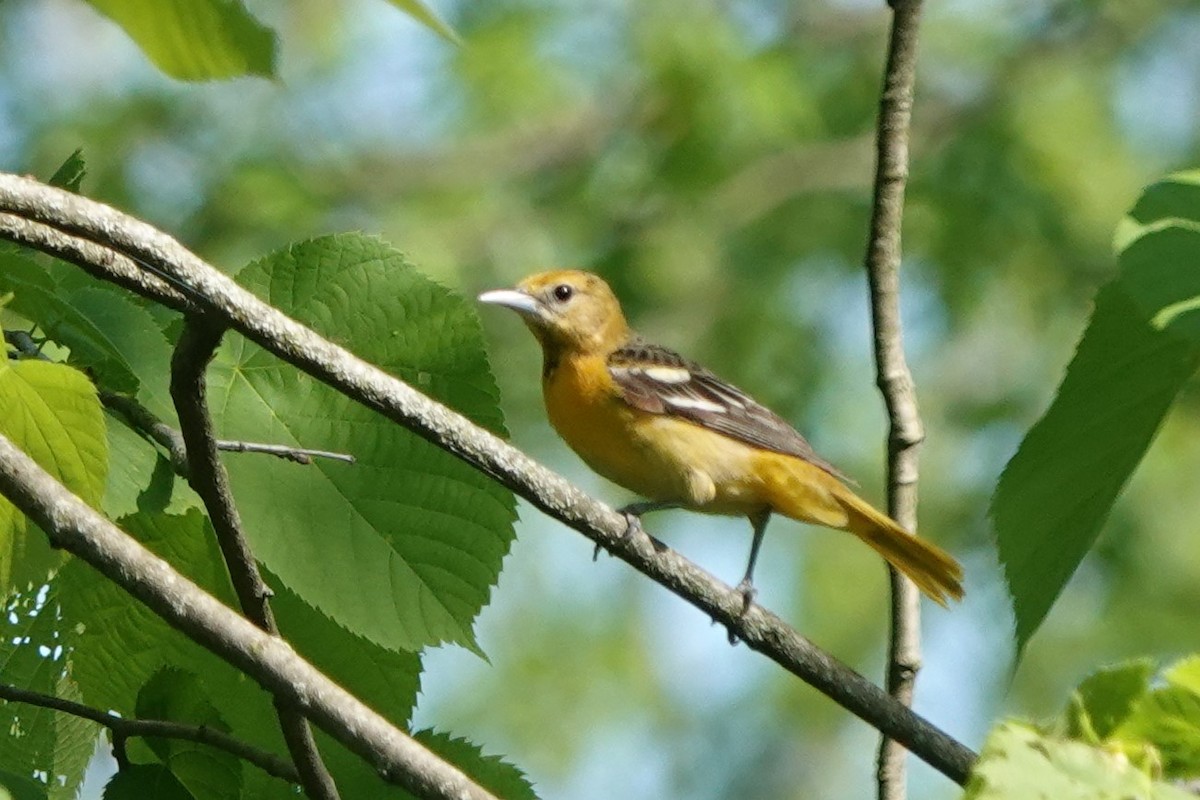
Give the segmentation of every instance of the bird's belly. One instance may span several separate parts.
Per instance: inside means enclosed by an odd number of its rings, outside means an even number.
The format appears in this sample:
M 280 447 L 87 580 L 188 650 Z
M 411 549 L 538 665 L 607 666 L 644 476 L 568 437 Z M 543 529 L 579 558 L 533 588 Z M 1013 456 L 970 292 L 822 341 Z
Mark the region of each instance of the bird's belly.
M 761 486 L 752 467 L 755 451 L 747 445 L 683 420 L 665 415 L 652 415 L 632 409 L 617 397 L 602 397 L 580 404 L 580 394 L 571 393 L 572 402 L 556 402 L 553 393 L 547 392 L 547 408 L 551 423 L 566 442 L 593 470 L 610 480 L 652 501 L 676 503 L 707 513 L 739 515 L 757 512 L 765 506 Z

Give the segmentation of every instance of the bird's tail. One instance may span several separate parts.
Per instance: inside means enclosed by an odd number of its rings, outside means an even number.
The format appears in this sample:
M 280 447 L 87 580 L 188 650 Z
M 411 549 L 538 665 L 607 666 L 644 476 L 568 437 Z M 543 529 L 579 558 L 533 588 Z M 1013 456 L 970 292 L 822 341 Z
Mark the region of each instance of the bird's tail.
M 849 531 L 864 541 L 933 600 L 944 607 L 950 599 L 959 600 L 963 597 L 961 565 L 942 549 L 911 534 L 890 518 L 859 497 L 832 475 L 816 466 L 792 457 L 770 454 L 774 467 L 761 472 L 767 476 L 766 488 L 773 510 L 797 520 Z

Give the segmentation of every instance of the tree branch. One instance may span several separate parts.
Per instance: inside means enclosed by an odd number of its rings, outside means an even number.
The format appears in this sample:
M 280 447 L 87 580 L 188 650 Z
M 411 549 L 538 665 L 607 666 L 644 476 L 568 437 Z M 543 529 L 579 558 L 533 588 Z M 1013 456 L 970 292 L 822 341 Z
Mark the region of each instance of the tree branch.
M 206 367 L 214 355 L 225 329 L 204 316 L 188 315 L 172 358 L 170 390 L 179 419 L 188 465 L 188 482 L 201 498 L 207 510 L 243 613 L 261 629 L 274 636 L 279 633 L 269 602 L 271 593 L 262 578 L 246 538 L 219 453 L 213 426 L 207 407 Z M 301 777 L 301 783 L 307 795 L 315 800 L 340 800 L 337 788 L 322 760 L 308 722 L 296 704 L 276 694 L 274 702 L 284 740 Z
M 116 738 L 124 739 L 129 737 L 175 739 L 189 741 L 220 749 L 252 764 L 268 774 L 294 784 L 301 782 L 294 766 L 285 759 L 235 738 L 222 731 L 204 725 L 196 726 L 165 720 L 126 718 L 69 700 L 27 690 L 8 684 L 0 684 L 0 699 L 55 710 L 92 721 L 109 729 Z
M 0 492 L 48 534 L 52 544 L 84 560 L 178 630 L 255 680 L 267 691 L 292 702 L 325 731 L 368 762 L 386 780 L 396 784 L 418 797 L 433 800 L 498 800 L 492 794 L 393 725 L 296 654 L 287 642 L 263 631 L 216 599 L 76 497 L 6 438 L 0 434 Z
M 889 415 L 887 488 L 889 514 L 907 530 L 917 531 L 918 446 L 924 437 L 912 377 L 904 355 L 899 303 L 899 277 L 903 207 L 908 172 L 909 138 L 921 0 L 889 0 L 893 15 L 877 128 L 877 161 L 869 239 L 865 262 L 869 282 L 877 381 Z M 920 633 L 920 595 L 914 584 L 889 565 L 892 594 L 887 690 L 898 702 L 910 707 L 921 662 Z M 881 741 L 877 765 L 877 788 L 879 800 L 903 800 L 907 796 L 905 747 L 885 734 Z
M 810 642 L 772 613 L 756 605 L 743 614 L 743 596 L 670 549 L 656 547 L 646 534 L 628 534 L 627 519 L 489 432 L 308 329 L 257 298 L 156 229 L 101 204 L 16 176 L 0 174 L 0 213 L 0 237 L 25 242 L 36 238 L 10 227 L 11 214 L 26 228 L 32 220 L 48 230 L 39 232 L 44 251 L 57 255 L 60 251 L 49 228 L 96 240 L 170 274 L 186 286 L 207 312 L 286 361 L 470 463 L 550 515 L 562 521 L 729 628 L 752 649 L 761 652 L 884 733 L 899 740 L 935 768 L 963 784 L 976 754 Z

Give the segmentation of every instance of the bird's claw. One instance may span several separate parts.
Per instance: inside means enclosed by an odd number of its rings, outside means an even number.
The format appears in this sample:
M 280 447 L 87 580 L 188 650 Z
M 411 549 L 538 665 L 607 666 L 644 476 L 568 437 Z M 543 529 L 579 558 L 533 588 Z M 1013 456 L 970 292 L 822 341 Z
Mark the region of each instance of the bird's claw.
M 628 506 L 617 510 L 626 519 L 626 527 L 619 540 L 623 542 L 628 541 L 635 531 L 642 532 L 641 524 L 639 515 L 629 510 Z M 602 544 L 597 543 L 594 548 L 592 560 L 595 562 L 603 548 Z
M 757 595 L 757 590 L 753 585 L 749 579 L 744 579 L 735 587 L 735 591 L 741 594 L 743 599 L 743 604 L 739 616 L 744 617 L 749 611 Z

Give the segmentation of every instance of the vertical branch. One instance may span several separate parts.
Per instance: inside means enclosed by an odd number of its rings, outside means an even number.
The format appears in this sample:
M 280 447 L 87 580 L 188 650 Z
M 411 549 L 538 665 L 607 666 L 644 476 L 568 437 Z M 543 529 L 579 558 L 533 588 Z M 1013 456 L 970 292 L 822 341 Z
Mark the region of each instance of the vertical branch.
M 213 320 L 197 315 L 189 315 L 172 358 L 170 387 L 186 449 L 189 482 L 202 500 L 209 514 L 243 612 L 256 626 L 273 635 L 279 634 L 269 603 L 270 590 L 263 580 L 245 537 L 219 453 L 211 418 L 207 409 L 205 371 L 224 332 L 224 327 Z M 308 721 L 293 703 L 276 695 L 275 705 L 284 739 L 301 778 L 301 786 L 312 800 L 339 800 L 337 789 L 320 756 Z
M 872 212 L 866 261 L 870 290 L 877 383 L 883 395 L 889 417 L 887 490 L 889 515 L 910 531 L 916 530 L 918 462 L 917 449 L 924 435 L 911 374 L 904 355 L 899 305 L 899 276 L 903 206 L 908 172 L 909 138 L 921 0 L 889 0 L 893 15 L 877 128 L 877 159 Z M 919 595 L 915 586 L 895 569 L 889 567 L 892 591 L 891 631 L 887 685 L 889 693 L 903 704 L 911 705 L 916 675 L 921 665 Z M 877 773 L 878 800 L 904 800 L 906 793 L 906 751 L 901 745 L 885 736 L 880 745 Z

